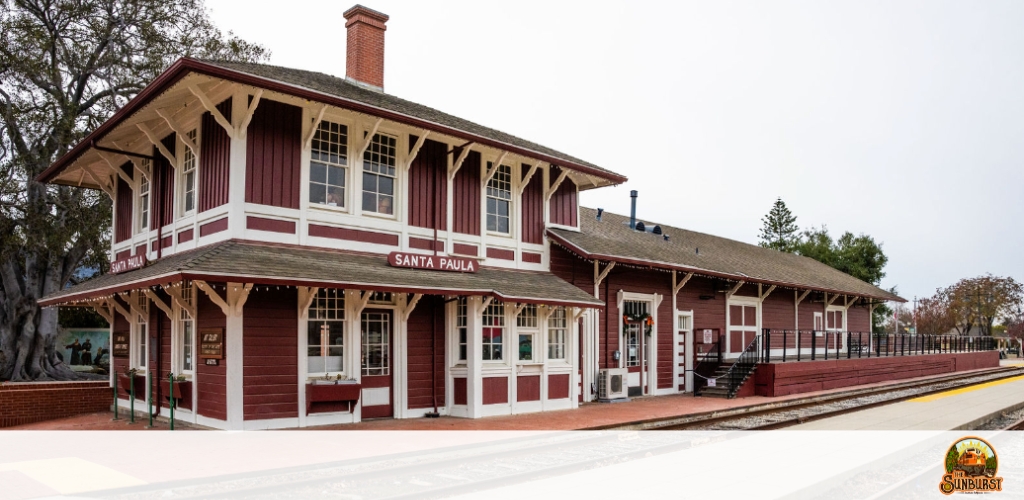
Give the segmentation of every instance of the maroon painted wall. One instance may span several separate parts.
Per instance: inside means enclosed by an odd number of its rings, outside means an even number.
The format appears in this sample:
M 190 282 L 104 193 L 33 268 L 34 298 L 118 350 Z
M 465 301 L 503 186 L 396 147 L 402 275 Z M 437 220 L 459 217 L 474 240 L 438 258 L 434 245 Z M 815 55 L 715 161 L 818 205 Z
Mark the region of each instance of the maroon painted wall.
M 793 291 L 786 289 L 775 289 L 765 300 L 762 304 L 762 327 L 772 329 L 795 329 L 795 315 Z
M 298 330 L 297 290 L 290 288 L 251 292 L 244 308 L 243 327 L 243 353 L 244 358 L 243 377 L 243 412 L 245 420 L 298 417 L 297 361 L 298 351 Z
M 302 108 L 262 98 L 247 129 L 246 154 L 246 202 L 295 209 L 299 208 L 302 114 Z
M 866 333 L 870 332 L 870 312 L 867 308 L 856 306 L 854 306 L 848 309 L 847 329 L 852 332 L 861 332 Z
M 523 190 L 521 198 L 522 212 L 522 241 L 526 243 L 543 243 L 544 226 L 543 215 L 543 172 L 538 169 Z M 530 169 L 530 165 L 522 165 L 522 174 L 524 178 Z
M 552 224 L 557 224 L 574 227 L 577 226 L 578 213 L 577 196 L 577 188 L 575 184 L 571 179 L 567 177 L 552 196 L 550 200 L 550 220 Z M 553 184 L 561 173 L 561 168 L 552 165 L 549 182 Z
M 433 371 L 433 385 L 437 406 L 445 405 L 445 374 L 444 365 L 445 343 L 445 311 L 443 297 L 434 295 L 424 295 L 409 317 L 407 337 L 408 345 L 407 361 L 408 379 L 408 405 L 409 409 L 426 408 L 433 408 L 434 402 L 431 393 L 432 378 L 431 371 Z
M 219 361 L 219 366 L 209 366 L 197 357 L 197 410 L 198 414 L 207 417 L 226 421 L 226 372 L 228 363 L 240 361 L 225 358 Z M 197 337 L 205 328 L 216 328 L 223 331 L 226 326 L 226 319 L 220 307 L 214 304 L 204 292 L 198 292 L 197 297 L 197 308 L 196 329 Z M 209 283 L 213 286 L 223 287 L 223 283 Z M 225 342 L 225 352 L 229 348 Z
M 503 404 L 508 403 L 508 377 L 487 377 L 482 379 L 482 404 Z
M 128 239 L 132 236 L 134 224 L 133 215 L 133 192 L 132 187 L 119 176 L 117 183 L 116 203 L 115 238 L 115 242 L 120 242 Z M 134 167 L 130 162 L 120 167 L 131 179 L 133 177 Z
M 203 212 L 228 203 L 230 175 L 229 167 L 230 157 L 230 136 L 216 121 L 211 113 L 207 112 L 202 115 L 201 130 L 201 139 L 199 161 L 199 211 Z M 221 103 L 217 107 L 221 114 L 230 120 L 232 109 L 232 99 L 227 99 Z
M 548 399 L 551 400 L 568 398 L 570 393 L 570 378 L 569 374 L 552 374 L 548 376 Z
M 159 226 L 165 226 L 173 222 L 174 212 L 174 189 L 175 171 L 169 162 L 155 146 L 152 153 L 155 159 L 152 163 L 153 171 L 153 181 L 150 186 L 151 190 L 150 228 L 155 229 Z M 176 152 L 176 135 L 172 133 L 160 141 L 171 152 Z
M 437 230 L 446 230 L 447 180 L 447 148 L 445 144 L 427 139 L 424 143 L 417 156 L 414 160 L 409 171 L 409 224 L 416 227 L 435 228 L 435 220 Z M 410 136 L 410 144 L 415 144 L 417 136 Z
M 481 210 L 481 155 L 475 151 L 469 153 L 453 180 L 453 230 L 457 233 L 475 235 L 479 235 L 481 226 L 480 214 Z M 453 154 L 456 159 L 459 155 L 461 150 L 456 150 Z
M 540 375 L 519 375 L 517 378 L 517 402 L 540 401 L 541 376 Z

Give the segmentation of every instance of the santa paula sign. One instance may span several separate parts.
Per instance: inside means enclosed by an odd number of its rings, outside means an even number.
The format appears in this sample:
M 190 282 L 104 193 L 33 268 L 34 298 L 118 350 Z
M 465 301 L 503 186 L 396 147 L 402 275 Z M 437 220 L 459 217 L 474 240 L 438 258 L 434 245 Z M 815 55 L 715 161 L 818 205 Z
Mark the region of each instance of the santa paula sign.
M 403 252 L 391 252 L 388 257 L 389 264 L 394 267 L 421 269 L 453 272 L 476 273 L 478 268 L 478 263 L 472 259 L 453 257 L 448 257 L 431 255 L 411 254 Z
M 112 262 L 110 268 L 110 274 L 117 274 L 141 268 L 145 266 L 147 262 L 146 255 L 136 255 Z

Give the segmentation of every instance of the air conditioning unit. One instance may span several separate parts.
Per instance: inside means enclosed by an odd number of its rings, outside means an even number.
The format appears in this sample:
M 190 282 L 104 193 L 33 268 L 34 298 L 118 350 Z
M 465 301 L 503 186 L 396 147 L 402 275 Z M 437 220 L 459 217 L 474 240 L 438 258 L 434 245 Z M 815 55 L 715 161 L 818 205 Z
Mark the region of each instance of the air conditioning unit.
M 627 383 L 628 377 L 628 370 L 625 368 L 616 368 L 614 369 L 604 369 L 599 372 L 598 383 L 598 395 L 600 400 L 607 400 L 626 399 L 628 391 Z

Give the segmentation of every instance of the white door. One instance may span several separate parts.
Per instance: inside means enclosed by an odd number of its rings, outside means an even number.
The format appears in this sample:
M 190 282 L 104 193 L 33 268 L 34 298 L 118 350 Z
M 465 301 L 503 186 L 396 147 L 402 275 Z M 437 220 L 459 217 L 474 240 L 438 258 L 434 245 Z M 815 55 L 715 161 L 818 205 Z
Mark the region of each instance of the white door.
M 676 389 L 681 392 L 689 389 L 686 385 L 686 361 L 687 345 L 688 339 L 692 339 L 693 323 L 692 312 L 677 312 L 675 333 L 673 341 L 674 356 L 673 360 L 674 382 Z

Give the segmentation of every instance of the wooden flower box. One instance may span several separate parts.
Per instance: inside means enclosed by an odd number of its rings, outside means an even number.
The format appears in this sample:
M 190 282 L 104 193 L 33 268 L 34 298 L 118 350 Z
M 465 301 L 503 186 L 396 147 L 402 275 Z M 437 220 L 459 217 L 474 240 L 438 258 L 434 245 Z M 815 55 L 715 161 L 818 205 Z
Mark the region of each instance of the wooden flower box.
M 117 378 L 118 376 L 118 391 L 126 397 L 130 397 L 130 387 L 133 381 L 134 382 L 135 398 L 141 400 L 145 400 L 146 396 L 146 377 L 143 375 L 135 375 L 131 381 L 127 375 L 118 373 Z
M 314 383 L 306 384 L 306 404 L 307 414 L 319 411 L 341 411 L 342 404 L 349 412 L 354 403 L 358 401 L 361 395 L 362 386 L 358 383 L 319 384 Z
M 173 398 L 190 400 L 192 391 L 192 382 L 188 380 L 183 381 L 174 381 L 172 385 L 173 394 Z

